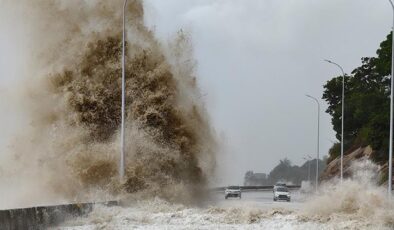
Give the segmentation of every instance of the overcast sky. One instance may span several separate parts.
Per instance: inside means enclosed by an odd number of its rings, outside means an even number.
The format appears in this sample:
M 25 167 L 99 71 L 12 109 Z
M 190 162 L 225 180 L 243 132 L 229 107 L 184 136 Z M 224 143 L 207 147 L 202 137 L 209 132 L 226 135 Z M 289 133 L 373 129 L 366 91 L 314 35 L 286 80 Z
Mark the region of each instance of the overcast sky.
M 241 183 L 245 172 L 250 169 L 256 172 L 268 172 L 282 159 L 287 157 L 295 164 L 303 163 L 302 157 L 306 154 L 316 156 L 316 103 L 305 96 L 306 92 L 321 99 L 323 88 L 323 83 L 340 73 L 336 67 L 323 62 L 325 58 L 331 59 L 341 64 L 348 73 L 361 64 L 360 58 L 364 56 L 374 56 L 379 44 L 390 31 L 392 20 L 392 11 L 388 1 L 364 0 L 247 0 L 165 0 L 146 0 L 146 23 L 155 29 L 159 37 L 164 41 L 181 28 L 191 33 L 198 65 L 198 75 L 202 89 L 207 95 L 205 99 L 214 127 L 226 143 L 218 163 L 222 183 Z M 335 138 L 330 119 L 325 112 L 326 104 L 322 100 L 321 132 L 321 155 L 326 155 Z
M 207 94 L 204 98 L 213 125 L 223 143 L 218 162 L 219 181 L 223 184 L 242 183 L 244 174 L 248 170 L 267 173 L 282 159 L 286 157 L 296 164 L 301 164 L 304 154 L 316 155 L 316 104 L 304 94 L 310 94 L 320 99 L 323 91 L 323 84 L 334 76 L 339 75 L 339 70 L 335 67 L 323 62 L 325 58 L 331 59 L 341 64 L 348 73 L 360 64 L 360 58 L 364 56 L 374 56 L 379 44 L 390 31 L 392 16 L 391 8 L 387 0 L 364 0 L 231 0 L 145 0 L 147 26 L 155 30 L 159 39 L 166 43 L 179 28 L 190 32 L 198 64 L 197 73 L 202 91 Z M 19 33 L 10 26 L 0 22 L 0 92 L 10 88 L 17 77 L 14 70 L 21 57 L 21 47 L 12 42 Z M 15 130 L 14 118 L 17 112 L 7 109 L 7 99 L 3 97 L 0 100 L 1 123 L 0 144 L 4 148 L 9 137 Z M 325 155 L 335 139 L 329 116 L 324 113 L 326 105 L 322 100 L 321 130 L 321 155 Z

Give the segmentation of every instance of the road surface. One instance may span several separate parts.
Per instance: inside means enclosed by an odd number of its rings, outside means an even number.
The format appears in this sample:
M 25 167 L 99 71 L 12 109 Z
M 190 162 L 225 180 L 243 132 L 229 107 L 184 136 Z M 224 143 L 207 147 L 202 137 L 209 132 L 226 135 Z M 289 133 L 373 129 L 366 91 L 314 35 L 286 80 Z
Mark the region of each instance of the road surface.
M 392 224 L 388 218 L 392 215 L 385 215 L 383 220 L 380 216 L 370 213 L 365 214 L 356 212 L 350 213 L 335 210 L 323 215 L 318 215 L 313 212 L 306 212 L 309 197 L 296 191 L 292 191 L 292 202 L 273 202 L 272 191 L 253 191 L 251 192 L 243 192 L 242 199 L 234 198 L 225 200 L 224 193 L 215 193 L 205 202 L 198 207 L 194 207 L 172 204 L 158 198 L 147 201 L 138 201 L 131 203 L 126 207 L 113 207 L 97 206 L 88 217 L 74 219 L 55 229 L 70 230 L 121 229 L 208 229 L 286 229 L 307 230 L 324 229 L 328 230 L 339 229 L 392 229 Z M 330 200 L 326 205 L 338 201 Z M 373 214 L 374 218 L 369 217 Z
M 304 203 L 307 196 L 305 194 L 301 194 L 298 190 L 291 191 L 291 202 L 281 201 L 273 202 L 273 192 L 270 190 L 266 190 L 264 191 L 244 191 L 242 194 L 242 199 L 236 198 L 230 198 L 226 200 L 224 197 L 224 192 L 219 192 L 215 193 L 211 199 L 212 205 L 219 207 L 227 208 L 236 207 L 245 207 L 245 206 L 258 208 L 262 210 L 270 210 L 276 208 L 284 208 L 288 210 L 295 211 L 302 209 L 302 203 Z

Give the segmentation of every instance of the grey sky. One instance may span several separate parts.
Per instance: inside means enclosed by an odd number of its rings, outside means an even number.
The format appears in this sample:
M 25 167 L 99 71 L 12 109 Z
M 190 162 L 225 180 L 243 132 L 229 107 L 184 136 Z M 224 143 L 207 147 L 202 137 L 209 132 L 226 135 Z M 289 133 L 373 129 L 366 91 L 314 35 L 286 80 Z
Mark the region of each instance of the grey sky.
M 172 0 L 147 0 L 147 23 L 153 26 L 161 39 L 165 40 L 180 28 L 190 31 L 194 45 L 196 58 L 198 62 L 198 73 L 202 90 L 209 94 L 205 97 L 209 112 L 218 133 L 225 138 L 226 145 L 218 163 L 221 183 L 241 183 L 245 171 L 249 169 L 259 172 L 269 172 L 282 158 L 286 157 L 296 164 L 302 163 L 303 154 L 316 154 L 316 104 L 304 96 L 307 93 L 321 98 L 324 83 L 339 73 L 338 69 L 323 62 L 323 58 L 330 58 L 341 64 L 347 73 L 359 65 L 361 57 L 374 55 L 379 43 L 383 40 L 390 30 L 392 19 L 391 7 L 387 1 L 355 0 L 333 0 L 327 1 L 305 0 L 206 0 L 194 1 Z M 325 155 L 335 139 L 329 116 L 323 112 L 321 123 L 321 154 Z M 324 112 L 327 105 L 322 102 Z
M 223 143 L 218 163 L 219 180 L 221 184 L 241 183 L 245 172 L 250 169 L 259 172 L 268 172 L 282 159 L 286 157 L 296 164 L 302 163 L 303 154 L 316 154 L 316 104 L 304 96 L 306 92 L 321 99 L 323 83 L 339 73 L 338 69 L 323 62 L 324 57 L 340 63 L 347 73 L 360 64 L 360 58 L 364 56 L 373 56 L 379 44 L 390 30 L 392 19 L 391 7 L 386 0 L 328 0 L 324 1 L 306 0 L 146 0 L 146 23 L 157 32 L 159 39 L 165 42 L 180 28 L 190 32 L 198 65 L 197 71 L 202 91 L 208 95 L 204 97 L 213 124 Z M 16 45 L 15 39 L 18 35 L 13 26 L 0 22 L 0 92 L 10 88 L 17 78 L 15 63 L 21 63 L 23 58 L 21 46 Z M 7 107 L 7 101 L 3 96 L 0 100 L 1 124 L 0 145 L 4 146 L 8 137 L 14 132 L 15 115 L 17 111 Z M 321 154 L 325 155 L 335 139 L 329 116 L 323 113 L 321 121 Z M 324 112 L 326 105 L 322 102 Z

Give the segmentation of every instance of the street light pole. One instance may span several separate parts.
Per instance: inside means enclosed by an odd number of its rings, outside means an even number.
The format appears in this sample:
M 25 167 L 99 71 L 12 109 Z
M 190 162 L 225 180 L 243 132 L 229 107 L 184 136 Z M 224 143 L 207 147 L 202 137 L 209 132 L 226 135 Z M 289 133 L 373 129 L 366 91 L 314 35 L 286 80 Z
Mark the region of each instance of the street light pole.
M 310 182 L 310 162 L 311 158 L 308 154 L 308 157 L 306 157 L 302 158 L 308 162 L 308 182 Z
M 305 95 L 308 97 L 314 100 L 317 104 L 318 108 L 317 125 L 318 125 L 317 130 L 317 151 L 316 168 L 316 183 L 315 188 L 316 186 L 316 193 L 318 189 L 318 185 L 319 169 L 319 152 L 320 134 L 320 104 L 318 100 L 314 97 L 309 95 Z
M 392 190 L 392 167 L 393 137 L 393 99 L 394 93 L 393 95 L 394 81 L 394 51 L 393 53 L 394 45 L 394 5 L 392 0 L 389 0 L 393 10 L 393 17 L 392 38 L 392 51 L 391 80 L 391 89 L 390 110 L 390 127 L 389 148 L 389 162 L 388 166 L 389 170 L 388 175 L 388 192 L 389 198 L 391 198 Z
M 126 18 L 125 13 L 126 15 L 126 9 L 127 1 L 129 0 L 125 0 L 124 2 L 123 9 L 123 25 L 122 46 L 122 85 L 121 106 L 121 144 L 120 142 L 121 147 L 120 160 L 119 172 L 120 180 L 122 181 L 124 177 L 125 171 L 125 53 L 126 27 L 125 29 Z
M 341 70 L 342 74 L 342 102 L 341 123 L 341 150 L 340 169 L 340 180 L 342 184 L 343 178 L 343 162 L 344 144 L 344 120 L 345 116 L 344 111 L 345 89 L 345 74 L 343 68 L 338 64 L 329 60 L 324 60 L 327 62 L 331 64 L 335 65 Z
M 311 163 L 309 159 L 308 162 L 308 180 L 310 184 L 310 163 Z

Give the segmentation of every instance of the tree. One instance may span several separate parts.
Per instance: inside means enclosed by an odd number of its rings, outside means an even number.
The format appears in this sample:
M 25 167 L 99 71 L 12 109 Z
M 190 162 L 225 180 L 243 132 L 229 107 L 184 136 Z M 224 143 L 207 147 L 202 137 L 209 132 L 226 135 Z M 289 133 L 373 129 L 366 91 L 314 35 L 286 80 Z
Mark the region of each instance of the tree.
M 377 51 L 377 57 L 366 57 L 362 58 L 362 65 L 353 70 L 350 76 L 345 76 L 345 109 L 344 132 L 344 144 L 345 150 L 354 147 L 366 145 L 371 145 L 376 152 L 374 159 L 378 161 L 382 161 L 387 160 L 388 143 L 389 133 L 390 90 L 391 52 L 392 47 L 391 42 L 392 36 L 391 32 L 382 43 Z M 332 116 L 332 124 L 338 140 L 340 140 L 341 130 L 341 108 L 342 76 L 332 78 L 324 86 L 323 99 L 327 101 L 328 105 L 326 112 Z M 330 151 L 332 161 L 337 154 L 338 148 L 332 148 Z
M 271 171 L 268 177 L 268 181 L 272 184 L 274 184 L 279 181 L 291 182 L 299 185 L 304 180 L 308 179 L 308 169 L 310 163 L 310 175 L 312 179 L 316 173 L 316 159 L 314 159 L 307 161 L 301 166 L 293 166 L 289 160 L 286 158 L 281 160 L 277 166 Z M 319 160 L 319 175 L 323 171 L 325 166 L 324 161 Z

